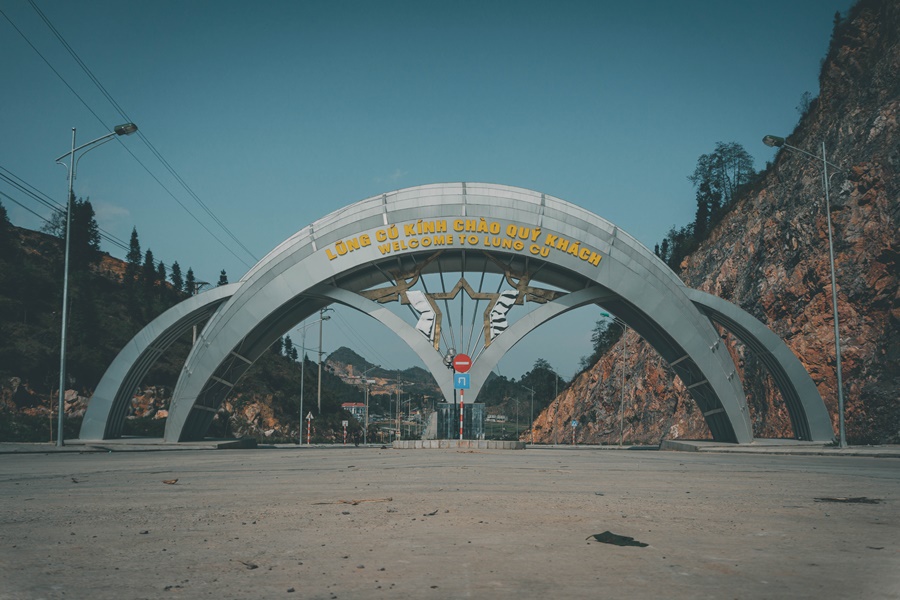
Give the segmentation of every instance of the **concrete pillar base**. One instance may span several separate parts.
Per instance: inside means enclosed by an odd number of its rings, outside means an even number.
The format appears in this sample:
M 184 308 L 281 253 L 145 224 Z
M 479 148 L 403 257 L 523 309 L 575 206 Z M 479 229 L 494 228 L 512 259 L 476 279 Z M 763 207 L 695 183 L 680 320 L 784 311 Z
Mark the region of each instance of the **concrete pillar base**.
M 397 449 L 478 449 L 501 450 L 524 450 L 526 446 L 525 442 L 519 441 L 477 440 L 410 440 L 396 441 L 392 442 L 392 448 Z

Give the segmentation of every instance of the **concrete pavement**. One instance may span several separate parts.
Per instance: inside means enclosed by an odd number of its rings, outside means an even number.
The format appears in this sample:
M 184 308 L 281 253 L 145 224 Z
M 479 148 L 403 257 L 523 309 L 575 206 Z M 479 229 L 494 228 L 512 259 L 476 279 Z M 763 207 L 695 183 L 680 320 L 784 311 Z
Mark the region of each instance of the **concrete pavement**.
M 168 452 L 69 447 L 61 452 L 7 453 L 0 458 L 0 600 L 27 598 L 462 598 L 601 598 L 816 598 L 824 596 L 895 598 L 900 594 L 900 463 L 893 459 L 835 455 L 816 456 L 763 453 L 613 451 L 576 447 L 531 447 L 523 451 L 464 449 L 399 449 L 375 447 L 292 447 L 210 452 L 211 446 Z M 618 546 L 599 542 L 592 536 L 608 532 L 647 546 Z

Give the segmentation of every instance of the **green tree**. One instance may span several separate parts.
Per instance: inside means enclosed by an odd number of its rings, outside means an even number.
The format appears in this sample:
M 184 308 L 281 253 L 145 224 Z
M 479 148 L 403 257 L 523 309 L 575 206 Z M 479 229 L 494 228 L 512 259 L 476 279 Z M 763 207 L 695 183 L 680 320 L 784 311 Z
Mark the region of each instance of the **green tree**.
M 697 190 L 697 217 L 694 223 L 694 234 L 698 241 L 705 238 L 708 226 L 718 221 L 723 209 L 732 205 L 739 190 L 752 181 L 756 174 L 753 165 L 753 159 L 740 143 L 732 142 L 717 142 L 713 152 L 699 157 L 695 170 L 688 178 Z
M 71 266 L 74 271 L 84 270 L 87 266 L 96 263 L 100 257 L 100 238 L 99 229 L 95 219 L 95 213 L 89 200 L 76 200 L 74 194 L 70 199 L 71 220 L 69 224 L 70 236 L 69 250 Z M 65 241 L 66 229 L 66 211 L 57 211 L 52 214 L 50 220 L 40 229 Z
M 595 323 L 591 339 L 595 354 L 599 357 L 604 354 L 617 343 L 621 337 L 623 332 L 623 328 L 617 325 L 613 321 L 607 320 L 600 320 Z
M 563 390 L 567 384 L 566 380 L 558 375 L 552 367 L 549 362 L 544 359 L 540 358 L 535 361 L 532 370 L 522 376 L 520 383 L 525 386 L 534 389 L 535 411 L 538 412 L 551 403 L 555 398 L 557 394 Z
M 197 292 L 197 283 L 192 268 L 189 267 L 186 275 L 184 288 L 186 293 L 190 295 L 195 295 Z
M 84 269 L 88 266 L 97 263 L 100 257 L 100 235 L 93 208 L 89 200 L 82 200 L 73 202 L 72 212 L 70 257 L 73 269 Z
M 0 258 L 5 259 L 10 259 L 14 256 L 16 247 L 14 236 L 15 231 L 9 219 L 7 211 L 0 201 Z
M 709 225 L 710 209 L 710 202 L 708 196 L 702 190 L 698 190 L 696 198 L 697 207 L 695 212 L 694 231 L 697 236 L 701 237 L 705 237 Z
M 153 289 L 155 285 L 157 273 L 153 254 L 151 249 L 147 249 L 144 256 L 144 261 L 141 270 L 141 282 L 145 297 L 145 302 L 151 300 L 153 293 Z
M 688 177 L 696 189 L 696 209 L 693 230 L 694 235 L 699 239 L 705 239 L 710 224 L 710 220 L 713 215 L 717 216 L 722 204 L 722 191 L 720 187 L 720 176 L 718 170 L 722 159 L 715 153 L 701 155 L 698 159 L 695 169 L 692 175 Z
M 157 264 L 156 277 L 156 284 L 158 287 L 157 294 L 160 299 L 166 299 L 168 290 L 166 285 L 167 274 L 165 264 L 161 261 Z
M 692 223 L 678 229 L 672 226 L 663 242 L 662 246 L 667 246 L 668 251 L 666 261 L 670 268 L 679 273 L 683 259 L 695 249 L 698 244 L 693 231 L 694 224 Z
M 185 284 L 179 263 L 176 260 L 172 265 L 170 271 L 170 280 L 174 289 L 178 293 L 183 293 L 185 290 Z
M 140 273 L 142 254 L 136 228 L 133 227 L 129 245 L 129 250 L 126 256 L 125 278 L 124 280 L 127 287 L 132 288 Z

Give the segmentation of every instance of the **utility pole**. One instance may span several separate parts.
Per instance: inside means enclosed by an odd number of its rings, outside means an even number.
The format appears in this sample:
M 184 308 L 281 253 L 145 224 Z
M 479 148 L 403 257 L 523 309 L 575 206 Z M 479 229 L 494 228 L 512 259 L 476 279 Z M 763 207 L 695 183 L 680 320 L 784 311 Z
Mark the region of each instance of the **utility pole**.
M 323 335 L 323 322 L 330 319 L 330 317 L 324 314 L 328 311 L 333 311 L 333 309 L 327 307 L 320 310 L 319 329 L 319 339 L 318 362 L 318 391 L 317 395 L 318 405 L 318 412 L 320 416 L 322 412 L 321 405 L 322 371 L 322 359 L 323 353 L 322 349 Z
M 209 285 L 209 282 L 201 281 L 195 281 L 192 290 L 190 290 L 191 295 L 193 296 L 197 295 L 202 287 Z M 192 325 L 192 346 L 196 344 L 197 334 L 197 325 Z

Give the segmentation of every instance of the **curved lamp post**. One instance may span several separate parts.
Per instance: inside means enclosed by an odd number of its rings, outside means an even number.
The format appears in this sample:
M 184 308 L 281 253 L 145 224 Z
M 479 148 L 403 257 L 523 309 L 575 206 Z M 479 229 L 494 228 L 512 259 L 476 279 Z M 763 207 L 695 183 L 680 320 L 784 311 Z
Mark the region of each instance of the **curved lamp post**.
M 332 318 L 324 313 L 335 310 L 329 307 L 325 307 L 320 310 L 320 319 L 318 320 L 319 326 L 319 339 L 318 362 L 318 390 L 317 395 L 318 413 L 321 414 L 321 397 L 322 365 L 322 357 L 323 353 L 322 349 L 323 333 L 323 322 Z
M 369 371 L 380 367 L 380 365 L 375 365 L 365 370 L 361 376 L 365 387 L 365 405 L 364 436 L 364 445 L 367 445 L 367 432 L 369 421 L 369 381 L 366 375 Z
M 87 152 L 117 136 L 129 135 L 137 131 L 138 127 L 133 122 L 115 126 L 113 131 L 91 141 L 76 147 L 76 128 L 72 127 L 72 146 L 70 151 L 58 157 L 55 162 L 68 168 L 68 182 L 66 212 L 64 263 L 62 307 L 59 390 L 58 395 L 58 421 L 57 446 L 64 447 L 64 400 L 66 365 L 66 350 L 68 307 L 68 281 L 70 246 L 71 210 L 73 206 L 73 185 L 76 174 L 77 161 Z M 76 159 L 75 154 L 81 150 L 85 151 Z M 70 158 L 68 164 L 61 161 L 67 156 Z
M 304 418 L 303 412 L 304 394 L 305 371 L 306 343 L 306 330 L 311 326 L 318 324 L 320 325 L 319 363 L 321 363 L 321 357 L 322 353 L 321 346 L 321 325 L 323 320 L 328 320 L 332 317 L 325 316 L 325 311 L 331 311 L 334 309 L 326 308 L 320 311 L 321 318 L 308 323 L 302 324 L 298 329 L 301 333 L 301 346 L 302 350 L 301 363 L 300 405 L 299 412 L 300 427 L 299 444 L 302 445 L 303 422 Z M 319 408 L 321 405 L 321 384 L 319 384 Z M 321 364 L 319 367 L 319 380 L 321 380 Z M 321 412 L 321 407 L 318 411 Z
M 822 163 L 824 193 L 825 195 L 828 235 L 829 258 L 831 282 L 836 364 L 839 420 L 839 448 L 847 448 L 845 433 L 844 402 L 842 380 L 841 357 L 835 267 L 830 209 L 829 182 L 828 170 L 829 166 L 838 171 L 843 171 L 839 167 L 827 161 L 825 143 L 822 141 L 822 153 L 821 157 L 786 143 L 785 138 L 771 135 L 765 135 L 762 140 L 765 145 L 772 147 L 783 147 L 811 158 Z

